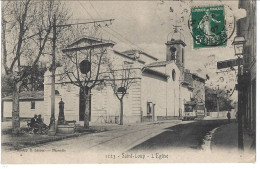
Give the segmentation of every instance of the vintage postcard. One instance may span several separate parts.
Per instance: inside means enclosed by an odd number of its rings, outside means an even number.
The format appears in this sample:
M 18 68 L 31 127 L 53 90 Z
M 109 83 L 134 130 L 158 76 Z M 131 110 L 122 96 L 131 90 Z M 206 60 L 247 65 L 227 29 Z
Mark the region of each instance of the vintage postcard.
M 1 164 L 78 164 L 101 163 L 246 163 L 254 163 L 256 159 L 256 0 L 177 0 L 129 1 L 73 0 L 69 1 L 49 0 L 22 0 L 18 1 L 1 1 L 1 152 Z

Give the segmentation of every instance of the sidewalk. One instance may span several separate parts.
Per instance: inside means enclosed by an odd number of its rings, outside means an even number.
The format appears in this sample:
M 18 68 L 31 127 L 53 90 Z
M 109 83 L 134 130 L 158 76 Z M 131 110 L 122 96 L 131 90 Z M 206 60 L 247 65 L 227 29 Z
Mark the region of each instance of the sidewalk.
M 6 151 L 17 150 L 22 149 L 28 147 L 36 146 L 38 144 L 42 144 L 50 142 L 57 141 L 69 138 L 83 136 L 81 135 L 96 133 L 115 130 L 125 130 L 138 125 L 159 125 L 162 123 L 170 123 L 174 121 L 181 121 L 179 120 L 168 120 L 166 121 L 148 122 L 133 124 L 117 125 L 119 124 L 92 124 L 88 130 L 83 129 L 83 127 L 78 128 L 77 132 L 73 133 L 74 134 L 62 135 L 57 134 L 54 136 L 43 135 L 35 134 L 29 134 L 27 131 L 27 122 L 21 121 L 21 134 L 17 135 L 12 134 L 12 132 L 11 121 L 3 122 L 2 121 L 1 125 L 2 134 L 1 132 L 2 140 L 1 138 L 2 147 L 2 151 L 3 149 Z
M 238 153 L 238 123 L 232 122 L 229 124 L 228 124 L 221 126 L 214 132 L 211 142 L 211 150 L 213 153 L 217 152 L 217 153 L 221 152 L 230 154 L 233 153 Z M 253 136 L 247 131 L 244 131 L 243 133 L 244 149 L 244 153 L 256 154 L 255 153 L 255 149 L 252 145 L 254 140 Z
M 82 135 L 88 134 L 96 132 L 100 132 L 102 131 L 91 130 L 93 129 L 87 130 L 89 131 L 79 130 L 72 134 L 57 134 L 54 136 L 50 136 L 42 134 L 33 134 L 28 132 L 27 123 L 28 122 L 21 121 L 20 125 L 21 131 L 19 134 L 13 134 L 12 132 L 11 121 L 7 121 L 5 122 L 1 122 L 1 140 L 2 150 L 8 151 L 13 150 L 17 150 L 22 149 L 28 147 L 34 146 L 38 144 L 42 144 L 54 141 L 57 141 L 73 137 L 78 137 Z

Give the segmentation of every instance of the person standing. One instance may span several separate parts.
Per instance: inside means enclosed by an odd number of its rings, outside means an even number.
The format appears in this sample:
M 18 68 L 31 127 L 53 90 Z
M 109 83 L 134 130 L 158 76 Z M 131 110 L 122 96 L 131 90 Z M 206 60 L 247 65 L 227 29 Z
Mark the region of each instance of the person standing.
M 227 114 L 228 122 L 229 124 L 230 122 L 231 115 L 229 110 Z

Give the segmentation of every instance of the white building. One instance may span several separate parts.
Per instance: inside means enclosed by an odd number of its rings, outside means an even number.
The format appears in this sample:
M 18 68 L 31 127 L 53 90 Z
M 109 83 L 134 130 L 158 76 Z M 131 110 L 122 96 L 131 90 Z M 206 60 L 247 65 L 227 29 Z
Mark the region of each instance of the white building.
M 19 93 L 19 103 L 20 117 L 21 119 L 25 118 L 24 119 L 32 118 L 34 115 L 35 114 L 39 115 L 40 114 L 46 114 L 46 112 L 44 112 L 44 105 L 43 107 L 44 99 L 44 95 L 43 91 L 36 91 L 38 92 L 31 91 L 28 92 L 23 92 Z M 12 117 L 12 96 L 9 96 L 2 98 L 2 117 L 4 120 L 13 118 Z
M 167 47 L 167 61 L 158 61 L 158 59 L 142 51 L 134 50 L 120 52 L 113 49 L 113 45 L 109 46 L 106 42 L 88 37 L 85 37 L 68 46 L 71 48 L 78 46 L 88 48 L 97 44 L 107 45 L 108 57 L 112 58 L 115 69 L 120 65 L 130 65 L 131 69 L 135 70 L 135 74 L 134 76 L 135 82 L 126 93 L 128 93 L 124 98 L 124 123 L 136 123 L 144 121 L 179 118 L 181 116 L 184 109 L 184 101 L 189 101 L 193 91 L 183 84 L 184 50 L 185 44 L 181 40 L 177 41 L 173 41 L 166 43 Z M 103 86 L 96 86 L 95 89 L 91 91 L 91 123 L 117 123 L 119 119 L 120 109 L 120 103 L 113 92 L 111 86 Z M 56 97 L 55 106 L 56 104 L 56 120 L 58 115 L 58 102 L 62 99 L 65 103 L 65 119 L 79 121 L 84 120 L 84 104 L 81 104 L 81 99 L 80 88 L 68 82 L 64 83 L 64 79 L 60 81 L 59 75 L 62 70 L 60 67 L 61 71 L 57 70 L 55 89 L 60 93 Z M 46 112 L 45 119 L 50 119 L 51 109 L 51 96 L 50 76 L 51 74 L 48 70 L 45 74 L 44 87 L 44 104 Z M 177 49 L 170 59 L 171 51 L 173 46 L 177 48 Z

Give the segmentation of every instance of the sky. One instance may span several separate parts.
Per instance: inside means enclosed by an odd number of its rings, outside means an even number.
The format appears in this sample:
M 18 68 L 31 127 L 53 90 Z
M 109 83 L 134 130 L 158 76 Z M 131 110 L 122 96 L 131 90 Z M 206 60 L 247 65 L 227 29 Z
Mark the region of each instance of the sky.
M 89 20 L 110 19 L 115 19 L 109 27 L 110 28 L 103 27 L 99 36 L 105 39 L 109 39 L 115 41 L 117 44 L 114 48 L 120 51 L 124 51 L 130 49 L 140 49 L 156 57 L 160 60 L 166 60 L 166 48 L 165 44 L 172 36 L 176 38 L 176 35 L 172 35 L 173 29 L 173 25 L 181 26 L 181 32 L 184 37 L 184 41 L 187 45 L 185 48 L 185 54 L 186 68 L 199 74 L 204 77 L 207 73 L 211 78 L 206 83 L 207 85 L 216 88 L 218 84 L 221 88 L 230 89 L 234 88 L 235 83 L 235 72 L 225 73 L 215 73 L 221 71 L 216 69 L 216 62 L 236 58 L 232 44 L 231 46 L 232 41 L 236 35 L 236 30 L 231 34 L 226 47 L 216 47 L 200 49 L 193 49 L 192 44 L 193 43 L 191 34 L 187 24 L 190 16 L 190 7 L 201 6 L 209 6 L 224 5 L 227 10 L 226 15 L 234 16 L 236 21 L 237 20 L 246 16 L 246 11 L 242 9 L 238 9 L 238 1 L 172 1 L 93 1 L 89 1 L 70 1 L 66 3 L 73 13 L 72 20 L 80 22 Z M 224 78 L 224 82 L 220 80 L 218 79 L 222 77 Z M 234 80 L 230 80 L 232 77 Z

